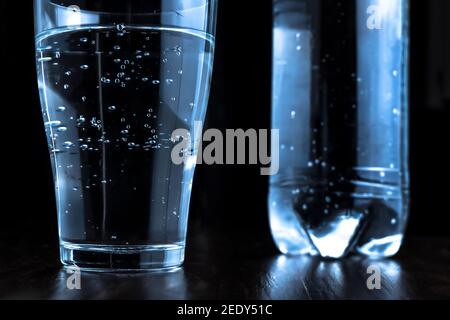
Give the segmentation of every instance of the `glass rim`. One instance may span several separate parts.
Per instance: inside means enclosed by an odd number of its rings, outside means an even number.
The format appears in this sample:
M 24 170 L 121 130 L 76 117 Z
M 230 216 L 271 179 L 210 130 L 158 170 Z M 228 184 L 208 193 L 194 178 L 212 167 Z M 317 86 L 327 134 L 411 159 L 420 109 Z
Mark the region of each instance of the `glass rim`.
M 127 15 L 131 14 L 135 16 L 156 16 L 171 13 L 175 13 L 181 16 L 182 15 L 178 12 L 182 12 L 203 7 L 205 7 L 209 4 L 218 0 L 205 0 L 205 3 L 200 5 L 194 5 L 184 9 L 162 10 L 155 10 L 152 12 L 144 12 L 146 11 L 141 12 L 137 11 L 133 12 L 115 11 L 93 10 L 81 9 L 79 6 L 75 5 L 66 6 L 61 4 L 56 3 L 52 0 L 47 1 L 51 6 L 65 10 L 83 14 L 111 15 Z

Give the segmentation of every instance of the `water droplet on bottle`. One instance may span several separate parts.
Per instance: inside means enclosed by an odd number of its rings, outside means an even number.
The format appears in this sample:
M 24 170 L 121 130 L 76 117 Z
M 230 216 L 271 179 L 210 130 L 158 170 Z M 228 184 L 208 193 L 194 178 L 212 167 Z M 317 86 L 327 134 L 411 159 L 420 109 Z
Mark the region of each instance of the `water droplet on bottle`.
M 295 111 L 291 111 L 291 119 L 295 119 L 296 115 L 296 112 Z
M 116 110 L 116 106 L 111 106 L 107 108 L 109 109 L 107 110 L 111 111 L 115 111 Z
M 83 151 L 88 149 L 90 147 L 88 145 L 84 144 L 82 145 L 80 145 L 80 149 Z
M 69 76 L 73 73 L 71 71 L 67 71 L 66 70 L 65 75 Z
M 305 204 L 303 204 L 302 207 L 303 210 L 308 210 L 308 206 Z
M 84 37 L 82 38 L 80 38 L 80 42 L 86 43 L 87 41 L 88 43 L 88 38 Z
M 121 49 L 122 48 L 118 45 L 116 45 L 112 48 L 117 51 Z
M 70 88 L 71 87 L 67 84 L 66 84 L 62 87 L 66 90 Z
M 173 79 L 168 78 L 167 80 L 166 78 L 166 82 L 169 86 L 170 85 L 173 83 Z
M 158 80 L 154 80 L 153 79 L 152 84 L 156 85 L 160 84 L 160 81 Z
M 71 149 L 69 148 L 73 147 L 74 144 L 72 143 L 73 142 L 67 141 L 63 143 L 63 147 L 67 149 Z
M 82 65 L 79 67 L 83 70 L 85 70 L 89 69 L 89 66 L 88 65 Z
M 394 217 L 392 220 L 391 218 L 391 224 L 394 225 L 398 222 L 397 221 Z
M 149 79 L 147 77 L 143 77 L 142 80 L 143 82 L 147 82 Z
M 67 131 L 67 127 L 63 126 L 56 129 L 58 130 L 56 131 L 61 132 L 66 132 Z
M 398 71 L 397 70 L 393 70 L 393 76 L 396 77 L 398 76 Z
M 58 112 L 64 112 L 66 109 L 66 107 L 64 106 L 59 106 L 57 109 Z
M 296 45 L 296 50 L 299 51 L 301 51 L 302 47 L 303 46 L 298 45 L 297 47 Z
M 86 96 L 82 96 L 82 101 L 85 102 L 87 101 L 87 97 Z

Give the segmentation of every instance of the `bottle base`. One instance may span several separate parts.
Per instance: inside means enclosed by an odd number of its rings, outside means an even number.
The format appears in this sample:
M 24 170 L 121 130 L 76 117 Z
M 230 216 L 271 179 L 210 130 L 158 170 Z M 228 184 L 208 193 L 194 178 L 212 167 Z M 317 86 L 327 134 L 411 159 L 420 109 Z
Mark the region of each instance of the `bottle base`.
M 77 267 L 84 271 L 99 272 L 161 272 L 172 271 L 181 267 L 184 261 L 185 246 L 180 244 L 162 245 L 105 245 L 79 244 L 67 242 L 60 243 L 60 257 L 62 264 L 66 267 Z

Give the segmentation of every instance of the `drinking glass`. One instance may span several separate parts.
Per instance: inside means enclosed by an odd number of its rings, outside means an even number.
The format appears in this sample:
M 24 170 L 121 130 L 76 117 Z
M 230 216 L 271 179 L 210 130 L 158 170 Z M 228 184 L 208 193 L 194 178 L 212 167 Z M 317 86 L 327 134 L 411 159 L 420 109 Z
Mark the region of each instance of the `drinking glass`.
M 35 0 L 36 56 L 40 97 L 54 177 L 58 212 L 61 262 L 65 265 L 95 270 L 158 270 L 178 267 L 183 264 L 189 205 L 196 157 L 195 146 L 181 166 L 170 159 L 176 141 L 171 137 L 175 129 L 192 130 L 196 122 L 203 122 L 207 107 L 213 60 L 215 25 L 217 0 L 131 0 L 127 1 L 85 0 L 58 1 L 54 0 Z

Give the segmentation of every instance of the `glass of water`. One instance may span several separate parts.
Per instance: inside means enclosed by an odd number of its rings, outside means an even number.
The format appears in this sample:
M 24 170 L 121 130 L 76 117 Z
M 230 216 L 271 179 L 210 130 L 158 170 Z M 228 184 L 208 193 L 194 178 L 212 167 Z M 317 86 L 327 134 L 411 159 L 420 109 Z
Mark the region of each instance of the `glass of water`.
M 176 141 L 171 137 L 176 128 L 191 131 L 196 123 L 203 122 L 207 107 L 213 59 L 215 24 L 217 0 L 111 1 L 80 1 L 35 0 L 36 56 L 40 98 L 54 176 L 58 212 L 61 260 L 64 265 L 102 271 L 121 270 L 156 270 L 176 268 L 183 264 L 189 205 L 196 155 L 195 147 L 189 152 L 190 156 L 180 166 L 172 161 L 171 154 Z

